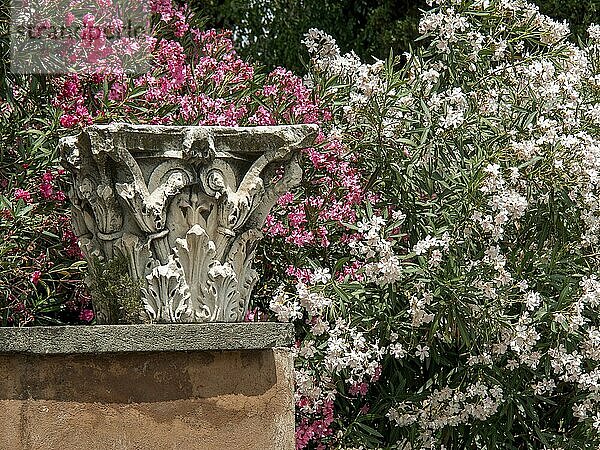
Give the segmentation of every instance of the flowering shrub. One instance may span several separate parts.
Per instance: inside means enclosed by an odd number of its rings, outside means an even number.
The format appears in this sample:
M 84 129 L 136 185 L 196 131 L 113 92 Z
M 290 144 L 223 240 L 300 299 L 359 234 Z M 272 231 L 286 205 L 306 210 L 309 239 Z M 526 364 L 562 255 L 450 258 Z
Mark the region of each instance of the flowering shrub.
M 298 259 L 293 273 L 300 274 L 295 285 L 283 284 L 270 306 L 280 320 L 295 320 L 300 328 L 296 400 L 301 418 L 297 432 L 297 448 L 341 446 L 439 448 L 594 448 L 600 444 L 598 305 L 599 290 L 598 111 L 598 26 L 590 27 L 590 42 L 582 49 L 567 42 L 568 27 L 540 14 L 537 8 L 521 0 L 440 1 L 422 17 L 419 28 L 426 45 L 422 50 L 367 66 L 353 54 L 341 55 L 333 39 L 316 29 L 308 32 L 305 42 L 313 56 L 309 82 L 323 97 L 333 97 L 332 121 L 323 127 L 324 133 L 334 135 L 352 152 L 373 193 L 364 207 L 356 208 L 357 222 L 347 221 L 344 238 L 326 258 Z
M 0 101 L 0 135 L 2 150 L 0 154 L 0 265 L 0 324 L 5 325 L 23 325 L 34 322 L 41 323 L 86 323 L 92 320 L 93 314 L 81 282 L 81 254 L 66 211 L 65 174 L 55 163 L 56 154 L 52 142 L 56 143 L 57 134 L 56 127 L 41 121 L 45 119 L 40 113 L 38 101 L 32 97 L 36 91 L 32 85 L 30 90 L 14 89 L 19 102 Z
M 0 46 L 2 57 L 0 86 L 0 325 L 11 325 L 71 323 L 89 323 L 93 318 L 93 312 L 81 281 L 83 268 L 76 238 L 71 230 L 67 209 L 65 174 L 57 163 L 56 142 L 58 138 L 57 120 L 48 106 L 47 77 L 36 75 L 27 76 L 7 73 L 8 62 L 4 59 L 8 54 L 7 41 L 9 21 L 7 3 L 0 6 Z
M 86 300 L 65 280 L 79 272 L 74 238 L 63 228 L 63 201 L 59 168 L 45 169 L 53 163 L 55 136 L 95 122 L 122 121 L 179 124 L 256 125 L 286 123 L 319 123 L 321 130 L 315 148 L 305 150 L 305 178 L 301 187 L 282 196 L 264 227 L 267 237 L 259 255 L 264 270 L 256 292 L 257 308 L 248 313 L 248 320 L 264 319 L 267 307 L 276 319 L 295 322 L 298 335 L 296 384 L 297 448 L 475 448 L 598 448 L 600 423 L 599 384 L 600 326 L 596 309 L 600 303 L 599 257 L 600 203 L 598 199 L 599 165 L 600 27 L 590 26 L 590 42 L 582 49 L 566 41 L 567 25 L 549 19 L 523 0 L 439 0 L 420 22 L 423 49 L 366 66 L 354 53 L 342 55 L 330 36 L 311 29 L 303 40 L 313 58 L 305 80 L 280 67 L 265 76 L 237 56 L 228 33 L 198 29 L 186 8 L 166 2 L 150 2 L 157 37 L 150 51 L 151 71 L 135 76 L 116 70 L 54 78 L 47 110 L 33 114 L 34 106 L 17 112 L 27 132 L 14 132 L 15 102 L 2 102 L 9 156 L 3 156 L 2 227 L 13 237 L 2 243 L 2 264 L 11 264 L 1 279 L 10 297 L 0 303 L 6 323 L 42 320 L 48 306 L 78 322 L 93 319 Z M 37 257 L 38 249 L 46 247 L 46 258 Z

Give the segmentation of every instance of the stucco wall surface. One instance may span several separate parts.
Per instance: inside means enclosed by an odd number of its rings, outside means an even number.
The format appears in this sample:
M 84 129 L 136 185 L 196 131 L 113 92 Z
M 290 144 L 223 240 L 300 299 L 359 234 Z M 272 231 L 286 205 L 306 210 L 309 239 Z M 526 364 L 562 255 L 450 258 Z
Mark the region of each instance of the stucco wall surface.
M 0 450 L 80 449 L 161 449 L 228 449 L 285 450 L 294 448 L 293 363 L 289 348 L 256 350 L 47 355 L 31 354 L 0 354 Z

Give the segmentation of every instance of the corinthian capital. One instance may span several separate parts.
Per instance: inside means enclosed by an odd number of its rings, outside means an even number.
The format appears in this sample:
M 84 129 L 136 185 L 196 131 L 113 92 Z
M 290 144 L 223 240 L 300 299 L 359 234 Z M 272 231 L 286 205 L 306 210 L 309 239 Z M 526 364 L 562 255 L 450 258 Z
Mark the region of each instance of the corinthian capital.
M 248 308 L 249 298 L 257 276 L 251 264 L 266 216 L 280 195 L 300 182 L 302 173 L 298 160 L 298 151 L 311 145 L 318 129 L 313 125 L 300 125 L 253 127 L 207 127 L 113 124 L 88 127 L 77 136 L 63 138 L 60 143 L 65 165 L 73 175 L 72 203 L 74 228 L 86 240 L 85 255 L 91 269 L 89 280 L 93 295 L 98 282 L 94 277 L 106 272 L 98 269 L 117 259 L 125 265 L 134 290 L 139 294 L 139 315 L 142 320 L 152 322 L 241 321 Z M 118 299 L 94 298 L 99 321 L 114 322 L 119 321 Z

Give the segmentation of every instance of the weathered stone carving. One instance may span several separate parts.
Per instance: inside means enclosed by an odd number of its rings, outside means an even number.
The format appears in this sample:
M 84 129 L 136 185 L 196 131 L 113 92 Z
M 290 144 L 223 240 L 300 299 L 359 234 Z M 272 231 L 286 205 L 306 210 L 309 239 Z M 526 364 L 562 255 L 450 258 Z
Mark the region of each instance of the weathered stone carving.
M 300 125 L 242 128 L 112 124 L 87 127 L 79 136 L 63 138 L 60 145 L 65 165 L 73 173 L 74 183 L 70 195 L 73 206 L 73 227 L 79 238 L 89 265 L 119 257 L 126 260 L 130 278 L 141 284 L 141 318 L 148 322 L 231 322 L 243 320 L 257 276 L 252 264 L 256 244 L 262 237 L 260 230 L 269 211 L 279 196 L 300 182 L 302 172 L 297 162 L 298 150 L 311 145 L 316 134 L 316 126 Z M 109 310 L 96 310 L 98 322 L 111 323 L 115 319 Z

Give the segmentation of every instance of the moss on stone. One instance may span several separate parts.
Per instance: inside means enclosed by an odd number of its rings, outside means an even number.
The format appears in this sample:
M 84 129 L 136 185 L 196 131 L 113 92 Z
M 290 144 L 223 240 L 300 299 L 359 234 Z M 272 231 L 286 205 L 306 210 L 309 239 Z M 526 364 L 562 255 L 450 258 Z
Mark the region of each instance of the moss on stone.
M 140 311 L 142 307 L 141 296 L 141 281 L 132 279 L 128 272 L 127 260 L 120 256 L 107 261 L 100 261 L 96 259 L 90 270 L 91 279 L 90 288 L 93 303 L 96 311 L 104 311 L 108 315 L 102 322 L 112 324 L 120 324 L 141 323 Z

